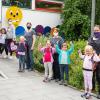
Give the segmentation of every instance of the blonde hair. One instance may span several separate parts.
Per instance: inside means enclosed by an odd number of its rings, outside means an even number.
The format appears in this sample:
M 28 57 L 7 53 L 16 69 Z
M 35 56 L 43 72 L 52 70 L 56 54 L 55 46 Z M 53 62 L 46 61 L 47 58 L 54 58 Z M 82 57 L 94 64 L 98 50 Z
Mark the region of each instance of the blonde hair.
M 90 54 L 93 54 L 93 50 L 94 51 L 92 46 L 90 45 L 86 45 L 85 48 L 85 55 L 87 50 L 90 52 L 92 53 Z
M 24 36 L 20 36 L 20 40 L 25 40 L 25 37 Z

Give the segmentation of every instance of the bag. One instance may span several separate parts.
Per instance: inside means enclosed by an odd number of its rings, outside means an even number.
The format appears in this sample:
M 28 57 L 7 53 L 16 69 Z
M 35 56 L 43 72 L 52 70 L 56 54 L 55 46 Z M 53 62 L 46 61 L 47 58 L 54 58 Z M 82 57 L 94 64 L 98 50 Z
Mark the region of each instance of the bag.
M 92 66 L 94 72 L 96 69 L 96 65 L 97 67 L 98 62 L 96 62 L 93 60 L 94 54 L 91 58 Z M 85 60 L 85 55 L 84 58 Z
M 16 51 L 17 49 L 17 44 L 16 46 L 14 42 L 11 42 L 10 46 L 11 50 L 12 51 Z
M 94 62 L 92 65 L 93 67 L 93 71 L 97 70 L 96 69 L 96 65 L 97 67 L 98 62 Z

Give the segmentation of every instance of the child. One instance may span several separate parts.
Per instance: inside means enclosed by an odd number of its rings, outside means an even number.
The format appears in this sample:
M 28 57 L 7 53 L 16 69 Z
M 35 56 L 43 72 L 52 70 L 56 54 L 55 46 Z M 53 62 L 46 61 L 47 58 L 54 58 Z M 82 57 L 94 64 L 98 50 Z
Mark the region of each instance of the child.
M 21 36 L 20 39 L 20 43 L 19 41 L 17 52 L 18 52 L 19 64 L 19 68 L 18 72 L 24 72 L 25 68 L 25 53 L 26 51 L 25 40 L 24 36 Z
M 88 45 L 85 47 L 85 53 L 83 56 L 80 50 L 79 52 L 79 56 L 83 59 L 83 73 L 84 81 L 85 89 L 85 93 L 80 96 L 82 97 L 86 97 L 86 99 L 89 99 L 91 97 L 92 83 L 93 72 L 94 66 L 93 65 L 93 61 L 97 61 L 96 62 L 100 61 L 100 57 L 97 56 L 93 51 L 93 50 L 92 46 Z
M 60 85 L 64 85 L 67 86 L 68 76 L 68 66 L 70 63 L 70 56 L 74 49 L 74 46 L 71 42 L 71 47 L 68 51 L 67 48 L 67 44 L 64 42 L 62 45 L 61 49 L 60 50 L 57 44 L 56 46 L 56 50 L 59 54 L 59 62 L 60 70 L 61 78 Z M 66 82 L 64 79 L 64 71 L 66 75 Z
M 3 27 L 0 31 L 0 56 L 2 59 L 2 55 L 4 48 L 5 50 L 5 43 L 6 35 L 7 34 L 3 33 Z
M 47 40 L 46 46 L 42 48 L 40 43 L 39 47 L 39 51 L 41 51 L 44 55 L 43 54 L 43 59 L 45 71 L 45 77 L 43 81 L 44 82 L 51 81 L 53 73 L 52 72 L 52 67 L 53 59 L 52 55 L 55 51 L 55 48 L 52 48 L 51 45 L 50 40 Z
M 3 37 L 4 41 L 3 46 L 4 44 L 3 52 L 5 49 L 6 56 L 5 54 L 4 58 L 8 58 L 8 50 L 6 42 L 7 32 L 5 28 L 2 28 L 1 30 Z

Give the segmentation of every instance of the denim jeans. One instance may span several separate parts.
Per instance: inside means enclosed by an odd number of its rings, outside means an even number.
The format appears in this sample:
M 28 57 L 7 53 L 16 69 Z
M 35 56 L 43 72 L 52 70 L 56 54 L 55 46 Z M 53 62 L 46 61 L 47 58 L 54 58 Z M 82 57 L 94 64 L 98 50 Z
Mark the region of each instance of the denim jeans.
M 66 64 L 60 64 L 60 68 L 61 80 L 64 80 L 64 72 L 66 76 L 65 79 L 66 80 L 68 81 L 69 77 L 68 72 L 69 72 L 68 65 Z
M 26 63 L 27 69 L 33 69 L 34 60 L 33 59 L 33 50 L 31 50 L 28 48 L 27 47 L 26 59 Z
M 59 54 L 58 53 L 54 53 L 53 58 L 54 59 L 53 66 L 53 78 L 56 80 L 61 80 L 60 71 L 59 63 L 58 60 Z
M 24 70 L 25 68 L 25 55 L 19 55 L 19 70 Z

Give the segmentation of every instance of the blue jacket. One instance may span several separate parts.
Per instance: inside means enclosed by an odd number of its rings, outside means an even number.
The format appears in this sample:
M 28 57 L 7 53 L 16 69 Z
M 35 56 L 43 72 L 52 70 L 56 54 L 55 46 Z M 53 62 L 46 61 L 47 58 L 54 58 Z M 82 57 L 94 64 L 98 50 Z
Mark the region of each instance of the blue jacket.
M 74 45 L 72 44 L 70 48 L 71 49 L 66 50 L 67 59 L 67 63 L 70 64 L 70 56 L 74 49 Z M 62 55 L 62 51 L 64 50 L 59 49 L 58 45 L 56 45 L 56 51 L 58 52 L 59 56 L 59 64 L 61 64 Z

